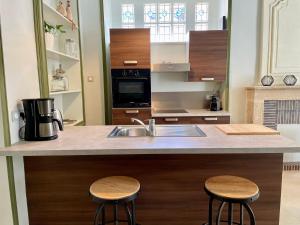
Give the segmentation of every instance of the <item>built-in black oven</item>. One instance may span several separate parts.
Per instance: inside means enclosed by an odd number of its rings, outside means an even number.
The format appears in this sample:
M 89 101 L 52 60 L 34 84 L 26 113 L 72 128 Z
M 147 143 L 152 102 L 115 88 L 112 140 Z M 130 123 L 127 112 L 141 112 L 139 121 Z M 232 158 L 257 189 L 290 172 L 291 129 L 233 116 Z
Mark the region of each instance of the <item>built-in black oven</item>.
M 125 108 L 146 107 L 151 107 L 151 73 L 150 69 L 112 69 L 112 83 L 113 105 L 114 108 Z

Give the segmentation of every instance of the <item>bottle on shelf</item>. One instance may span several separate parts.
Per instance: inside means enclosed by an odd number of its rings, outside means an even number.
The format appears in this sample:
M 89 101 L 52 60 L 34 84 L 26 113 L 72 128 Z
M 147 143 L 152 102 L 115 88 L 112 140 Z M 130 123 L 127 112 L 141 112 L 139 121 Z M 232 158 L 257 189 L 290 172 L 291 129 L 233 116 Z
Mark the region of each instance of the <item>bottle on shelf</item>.
M 63 1 L 59 1 L 57 8 L 57 11 L 62 15 L 65 17 L 67 17 L 67 12 L 62 2 Z
M 64 76 L 65 72 L 62 68 L 62 66 L 60 63 L 58 70 L 57 68 L 55 74 L 52 78 L 51 83 L 51 92 L 66 91 L 69 89 L 69 83 L 67 77 Z

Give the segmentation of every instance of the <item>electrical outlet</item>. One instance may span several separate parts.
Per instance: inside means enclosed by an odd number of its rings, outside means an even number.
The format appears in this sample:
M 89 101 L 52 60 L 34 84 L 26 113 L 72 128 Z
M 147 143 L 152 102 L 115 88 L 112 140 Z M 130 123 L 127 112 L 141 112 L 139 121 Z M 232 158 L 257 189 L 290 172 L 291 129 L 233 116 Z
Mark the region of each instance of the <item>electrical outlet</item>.
M 19 121 L 20 117 L 20 115 L 19 111 L 12 111 L 11 114 L 11 118 L 12 122 Z

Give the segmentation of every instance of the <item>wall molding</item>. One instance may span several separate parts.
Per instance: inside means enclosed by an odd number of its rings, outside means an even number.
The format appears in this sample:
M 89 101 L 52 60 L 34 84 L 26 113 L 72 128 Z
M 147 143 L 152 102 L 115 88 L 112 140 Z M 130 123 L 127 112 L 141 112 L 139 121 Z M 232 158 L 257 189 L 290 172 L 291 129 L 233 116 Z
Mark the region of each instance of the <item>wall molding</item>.
M 291 19 L 291 17 L 287 17 L 287 15 L 293 15 L 293 9 L 292 5 L 296 0 L 264 0 L 263 5 L 261 35 L 261 52 L 260 73 L 258 77 L 259 78 L 257 82 L 260 83 L 261 77 L 268 74 L 273 76 L 278 79 L 282 79 L 282 77 L 288 73 L 291 73 L 296 75 L 300 75 L 300 63 L 295 65 L 291 64 L 286 55 L 279 51 L 281 46 L 288 43 L 286 37 L 289 37 L 286 35 L 293 35 L 282 31 L 282 24 L 283 22 Z M 291 54 L 291 59 L 296 57 Z M 292 48 L 297 48 L 297 46 L 292 46 Z M 298 32 L 297 30 L 294 32 Z M 300 48 L 300 44 L 298 47 Z M 299 18 L 300 20 L 300 13 Z

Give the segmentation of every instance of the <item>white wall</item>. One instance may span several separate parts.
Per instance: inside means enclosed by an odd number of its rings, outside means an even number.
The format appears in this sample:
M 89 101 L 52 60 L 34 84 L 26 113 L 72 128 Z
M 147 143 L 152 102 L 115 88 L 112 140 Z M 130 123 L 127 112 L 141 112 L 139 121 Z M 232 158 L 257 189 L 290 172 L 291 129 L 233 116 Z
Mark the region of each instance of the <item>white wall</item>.
M 85 104 L 86 125 L 96 125 L 105 124 L 105 109 L 104 96 L 103 73 L 102 49 L 101 38 L 100 15 L 99 0 L 91 0 L 87 1 L 83 0 L 79 1 L 80 13 L 81 32 L 83 63 L 84 86 Z M 93 81 L 89 82 L 88 77 L 92 77 Z
M 241 123 L 245 122 L 246 108 L 246 102 L 245 87 L 254 85 L 256 80 L 257 68 L 259 55 L 258 54 L 259 44 L 260 14 L 260 8 L 261 0 L 233 0 L 232 17 L 231 49 L 229 80 L 229 110 L 231 113 L 231 119 L 232 123 Z
M 17 101 L 24 98 L 34 98 L 39 97 L 39 88 L 36 53 L 34 30 L 33 11 L 32 1 L 6 0 L 0 0 L 1 4 L 0 10 L 2 30 L 5 71 L 8 102 L 8 108 L 10 119 L 10 123 L 12 143 L 19 141 L 18 135 L 19 125 L 18 121 L 12 121 L 10 112 L 17 111 Z M 17 202 L 20 225 L 29 225 L 28 219 L 24 172 L 22 157 L 18 157 L 14 159 L 15 182 L 16 184 Z

